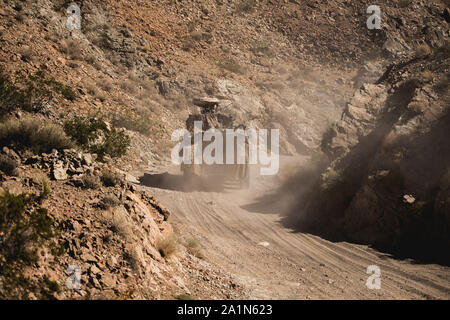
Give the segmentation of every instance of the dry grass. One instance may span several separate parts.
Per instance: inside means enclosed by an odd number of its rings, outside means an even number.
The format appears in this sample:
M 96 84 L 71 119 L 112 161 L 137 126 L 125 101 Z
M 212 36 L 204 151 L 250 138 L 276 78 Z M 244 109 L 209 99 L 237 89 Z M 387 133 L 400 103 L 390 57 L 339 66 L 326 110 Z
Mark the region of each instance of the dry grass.
M 121 201 L 113 194 L 107 194 L 102 200 L 99 206 L 105 210 L 106 210 L 119 206 L 121 203 Z
M 108 169 L 102 171 L 101 182 L 107 187 L 113 187 L 123 182 L 123 181 L 120 175 L 112 170 Z
M 8 120 L 0 124 L 0 145 L 12 145 L 20 149 L 28 149 L 36 153 L 50 152 L 54 149 L 61 150 L 74 147 L 72 141 L 67 137 L 62 128 L 54 124 L 49 124 L 38 119 L 30 117 L 19 120 L 13 119 Z
M 119 87 L 126 92 L 131 94 L 135 94 L 137 91 L 137 86 L 135 82 L 128 79 L 129 80 L 123 80 L 118 83 Z
M 184 244 L 186 248 L 188 253 L 200 259 L 204 259 L 204 256 L 199 247 L 199 243 L 198 240 L 192 237 L 186 239 Z
M 60 46 L 62 52 L 67 54 L 72 60 L 81 60 L 83 56 L 82 53 L 80 46 L 80 43 L 72 39 L 68 39 L 61 41 Z
M 101 79 L 97 84 L 100 88 L 106 92 L 110 92 L 114 87 L 114 86 L 113 82 L 109 79 Z
M 168 237 L 160 240 L 157 244 L 157 248 L 162 257 L 167 258 L 176 254 L 177 250 L 178 242 L 175 236 L 173 235 L 172 235 Z
M 118 207 L 112 208 L 102 212 L 102 216 L 105 223 L 113 232 L 119 234 L 125 239 L 131 239 L 133 234 L 132 230 L 131 225 L 128 221 L 127 217 L 125 214 L 127 210 L 123 207 L 116 206 Z
M 99 177 L 92 175 L 84 175 L 81 179 L 83 183 L 84 188 L 89 189 L 99 189 L 101 185 Z
M 235 60 L 231 59 L 227 59 L 229 60 L 224 60 L 218 63 L 218 66 L 223 69 L 237 74 L 243 74 L 245 73 L 245 69 L 238 63 Z

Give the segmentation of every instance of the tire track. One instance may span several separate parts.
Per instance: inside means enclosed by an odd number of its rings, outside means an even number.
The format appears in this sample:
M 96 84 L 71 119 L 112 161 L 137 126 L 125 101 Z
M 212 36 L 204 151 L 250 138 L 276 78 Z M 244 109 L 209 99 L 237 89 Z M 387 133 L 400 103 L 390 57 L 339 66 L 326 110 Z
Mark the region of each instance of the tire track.
M 307 298 L 324 299 L 450 299 L 450 268 L 436 265 L 414 265 L 406 261 L 395 260 L 369 247 L 345 242 L 335 243 L 310 234 L 296 233 L 280 224 L 277 213 L 261 214 L 242 210 L 242 199 L 248 202 L 257 198 L 259 192 L 251 193 L 252 199 L 238 189 L 229 193 L 195 192 L 188 193 L 150 188 L 152 193 L 171 211 L 177 224 L 202 235 L 207 240 L 204 245 L 208 259 L 235 274 L 250 290 L 250 298 L 303 299 Z M 382 273 L 382 290 L 368 290 L 364 284 L 368 276 L 365 272 L 368 265 L 378 265 Z M 256 245 L 263 240 L 271 244 L 266 248 Z

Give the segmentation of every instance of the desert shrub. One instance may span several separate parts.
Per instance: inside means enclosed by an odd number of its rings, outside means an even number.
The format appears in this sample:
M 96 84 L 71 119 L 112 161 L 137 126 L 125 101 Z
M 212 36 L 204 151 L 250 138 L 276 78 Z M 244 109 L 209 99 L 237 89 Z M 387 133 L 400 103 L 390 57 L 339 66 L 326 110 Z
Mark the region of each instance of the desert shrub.
M 95 56 L 96 55 L 90 54 L 89 54 L 85 56 L 84 60 L 89 64 L 95 67 L 97 66 L 97 60 Z
M 69 100 L 74 100 L 76 96 L 75 92 L 69 87 L 46 75 L 45 70 L 41 69 L 35 73 L 30 75 L 24 75 L 19 72 L 16 74 L 15 81 L 12 81 L 8 75 L 0 67 L 0 118 L 5 116 L 10 112 L 19 109 L 36 112 L 41 110 L 53 97 L 54 93 L 60 94 L 65 98 Z
M 82 53 L 80 47 L 80 42 L 76 41 L 72 39 L 66 39 L 61 42 L 61 51 L 67 54 L 71 59 L 76 60 L 81 60 L 82 58 Z
M 115 128 L 109 128 L 103 120 L 94 118 L 87 118 L 75 117 L 66 121 L 64 125 L 64 131 L 81 147 L 87 151 L 92 152 L 97 154 L 100 161 L 103 161 L 105 156 L 107 155 L 113 158 L 122 156 L 126 153 L 130 144 L 130 137 L 122 130 L 118 130 Z
M 87 119 L 79 117 L 74 117 L 73 119 L 67 120 L 64 124 L 64 130 L 68 136 L 70 136 L 76 143 L 82 147 L 88 147 L 90 143 L 97 139 L 98 136 L 97 131 L 106 129 L 106 125 L 103 121 L 98 119 L 92 118 Z
M 410 111 L 416 114 L 421 114 L 425 111 L 426 107 L 426 105 L 424 102 L 420 101 L 413 101 L 409 103 L 407 107 Z
M 415 56 L 418 57 L 424 57 L 430 55 L 431 51 L 430 47 L 425 43 L 422 44 L 418 46 L 417 47 L 415 51 Z
M 57 125 L 46 123 L 36 118 L 25 118 L 20 120 L 11 119 L 0 124 L 0 144 L 5 145 L 11 145 L 17 148 L 30 150 L 37 154 L 45 152 L 50 152 L 54 149 L 61 151 L 61 150 L 73 147 L 72 141 L 67 137 L 62 128 Z
M 209 39 L 210 37 L 210 35 L 206 33 L 206 34 L 203 33 L 199 31 L 191 31 L 189 35 L 185 36 L 182 43 L 182 49 L 186 51 L 188 51 L 193 48 L 195 47 L 195 43 L 200 41 L 204 39 Z
M 40 81 L 35 81 L 35 77 L 24 77 L 18 73 L 16 82 L 13 82 L 5 72 L 0 69 L 0 115 L 3 117 L 13 110 L 20 109 L 28 111 L 39 111 L 52 97 L 50 90 L 40 85 Z
M 45 68 L 42 68 L 35 73 L 24 78 L 21 73 L 17 74 L 24 79 L 22 81 L 25 88 L 26 97 L 27 96 L 31 97 L 29 98 L 44 96 L 48 95 L 50 99 L 53 97 L 53 93 L 57 93 L 61 95 L 66 99 L 71 101 L 75 99 L 77 95 L 70 86 L 65 85 L 51 77 L 47 75 Z
M 236 10 L 237 13 L 248 12 L 249 12 L 253 10 L 257 3 L 257 1 L 255 0 L 241 0 L 241 2 L 237 5 Z
M 185 246 L 189 254 L 196 256 L 197 258 L 202 259 L 204 258 L 203 254 L 200 249 L 198 240 L 192 237 L 185 240 Z
M 224 60 L 218 63 L 218 66 L 224 69 L 237 74 L 243 74 L 245 69 L 234 60 L 232 59 L 227 59 L 229 60 Z
M 166 238 L 161 240 L 157 243 L 157 246 L 158 250 L 162 257 L 166 258 L 171 256 L 175 254 L 177 250 L 177 241 L 175 237 L 174 236 L 170 236 Z
M 117 210 L 121 208 L 119 208 L 107 210 L 103 212 L 103 218 L 105 223 L 109 228 L 113 232 L 118 234 L 126 239 L 130 238 L 132 235 L 132 228 L 130 223 L 128 222 L 127 217 L 122 210 Z M 133 258 L 133 252 L 126 252 L 129 258 Z
M 197 239 L 193 238 L 188 238 L 186 241 L 186 247 L 190 248 L 194 248 L 198 247 L 199 244 Z
M 95 97 L 96 96 L 97 96 L 99 92 L 98 93 L 98 89 L 95 85 L 89 84 L 88 85 L 87 83 L 86 88 L 87 93 Z
M 106 92 L 110 92 L 113 88 L 114 87 L 113 82 L 109 79 L 103 79 L 97 84 Z
M 443 94 L 447 93 L 449 89 L 450 85 L 450 76 L 448 75 L 446 75 L 437 82 L 435 86 L 434 84 L 434 88 L 438 93 Z
M 443 45 L 433 49 L 436 58 L 440 58 L 445 59 L 449 57 L 450 57 L 450 41 L 445 41 Z
M 104 132 L 104 138 L 102 143 L 94 144 L 91 146 L 90 151 L 97 154 L 100 161 L 103 161 L 104 157 L 107 155 L 113 158 L 121 157 L 121 156 L 125 155 L 130 145 L 130 139 L 128 135 L 122 130 L 118 130 L 114 127 Z
M 101 180 L 104 186 L 105 185 L 107 187 L 113 187 L 121 183 L 122 181 L 121 176 L 115 172 L 111 170 L 107 169 L 108 170 L 103 170 L 101 177 Z
M 122 113 L 113 115 L 112 124 L 117 127 L 122 128 L 126 128 L 126 129 L 141 133 L 145 135 L 149 135 L 152 129 L 155 124 L 151 112 L 143 110 L 138 110 L 140 111 L 130 112 L 126 114 Z
M 130 80 L 125 79 L 125 80 L 120 81 L 119 85 L 121 89 L 125 91 L 126 92 L 133 94 L 136 93 L 136 83 Z
M 435 76 L 433 72 L 429 70 L 426 70 L 421 73 L 421 79 L 426 82 L 431 82 L 434 78 Z
M 107 194 L 102 200 L 100 204 L 100 207 L 106 210 L 112 208 L 116 207 L 121 204 L 120 200 L 113 194 Z
M 96 189 L 100 188 L 101 185 L 100 178 L 94 175 L 90 175 L 86 174 L 81 178 L 84 188 L 91 189 Z
M 55 233 L 52 226 L 53 222 L 46 209 L 42 207 L 42 203 L 48 196 L 50 192 L 48 185 L 44 181 L 42 193 L 38 194 L 32 194 L 24 193 L 15 195 L 6 190 L 0 194 L 0 299 L 28 299 L 31 292 L 39 298 L 49 298 L 53 292 L 59 291 L 59 287 L 56 282 L 52 281 L 47 277 L 32 279 L 25 274 L 24 270 L 33 265 L 38 261 L 38 252 L 46 241 L 54 237 Z
M 27 62 L 31 61 L 34 55 L 33 50 L 29 47 L 25 47 L 20 50 L 19 53 L 21 55 L 21 59 L 26 62 Z
M 1 171 L 7 175 L 11 176 L 16 174 L 18 164 L 17 164 L 16 160 L 10 157 L 11 156 L 3 155 L 4 154 L 0 155 L 0 171 Z
M 273 52 L 268 41 L 260 41 L 255 43 L 251 46 L 250 51 L 254 53 L 255 54 L 262 54 L 268 56 L 269 56 L 273 54 Z
M 110 36 L 107 31 L 103 29 L 99 32 L 98 37 L 94 40 L 94 44 L 103 49 L 105 49 L 109 50 L 113 49 L 113 40 Z

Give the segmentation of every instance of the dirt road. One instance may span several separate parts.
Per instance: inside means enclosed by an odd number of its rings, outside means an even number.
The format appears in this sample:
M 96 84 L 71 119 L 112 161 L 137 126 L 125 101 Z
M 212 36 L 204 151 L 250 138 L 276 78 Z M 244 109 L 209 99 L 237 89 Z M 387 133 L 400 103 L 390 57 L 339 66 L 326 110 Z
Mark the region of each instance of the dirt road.
M 334 243 L 313 235 L 296 232 L 282 226 L 278 212 L 267 212 L 248 209 L 250 205 L 273 185 L 268 181 L 248 190 L 229 190 L 225 192 L 186 192 L 150 187 L 151 192 L 167 207 L 171 210 L 175 224 L 193 233 L 200 239 L 201 247 L 208 260 L 220 266 L 237 277 L 248 291 L 250 299 L 450 299 L 450 267 L 431 264 L 414 264 L 410 261 L 398 260 L 365 246 L 342 242 Z M 381 273 L 381 290 L 369 290 L 365 284 L 369 276 L 366 272 L 369 265 L 379 266 Z

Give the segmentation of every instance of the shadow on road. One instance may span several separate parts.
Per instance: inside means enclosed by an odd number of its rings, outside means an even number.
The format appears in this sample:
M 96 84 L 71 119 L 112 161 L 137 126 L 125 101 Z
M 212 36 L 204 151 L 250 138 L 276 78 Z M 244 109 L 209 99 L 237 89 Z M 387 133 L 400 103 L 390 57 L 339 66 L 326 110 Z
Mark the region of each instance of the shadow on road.
M 158 173 L 152 174 L 144 173 L 144 175 L 139 178 L 139 182 L 144 186 L 157 188 L 177 191 L 188 192 L 200 191 L 209 192 L 218 192 L 223 191 L 223 185 L 211 182 L 210 182 L 195 176 L 189 177 L 185 177 L 184 175 L 170 174 L 167 172 L 162 173 Z

